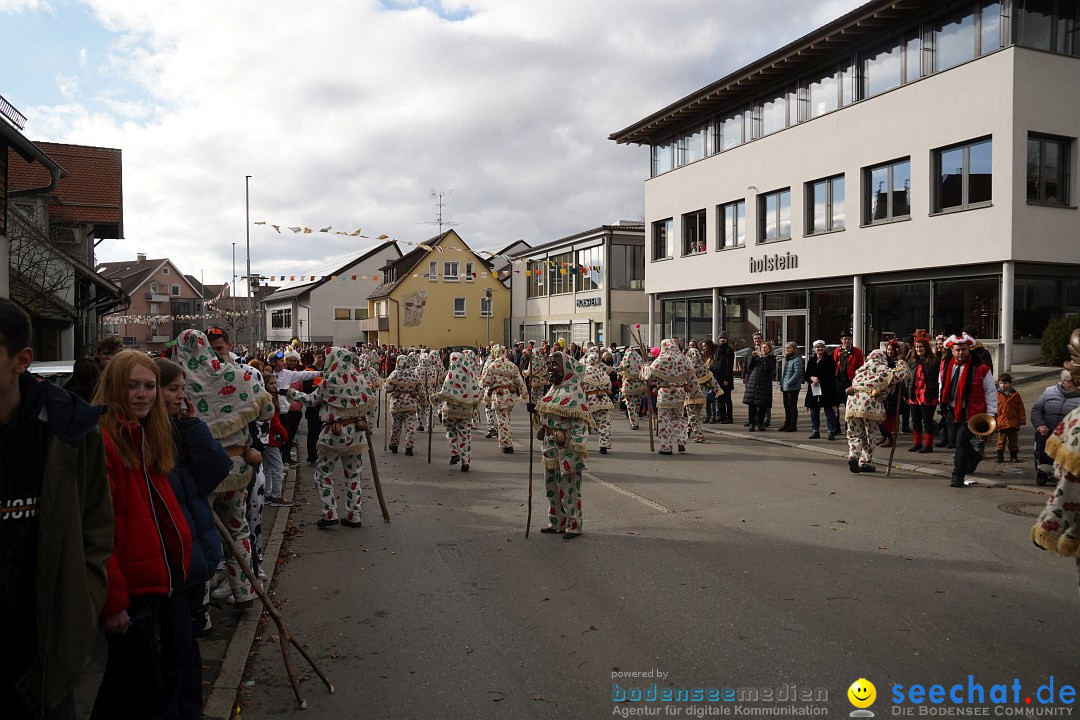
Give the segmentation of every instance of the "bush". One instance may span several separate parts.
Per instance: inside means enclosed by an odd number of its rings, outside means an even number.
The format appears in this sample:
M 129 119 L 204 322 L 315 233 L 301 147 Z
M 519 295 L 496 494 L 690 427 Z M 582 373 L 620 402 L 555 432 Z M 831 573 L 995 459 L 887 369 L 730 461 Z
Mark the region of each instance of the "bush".
M 1048 365 L 1059 367 L 1069 358 L 1068 347 L 1070 337 L 1074 329 L 1080 328 L 1080 314 L 1073 314 L 1050 322 L 1042 334 L 1041 351 L 1043 361 Z

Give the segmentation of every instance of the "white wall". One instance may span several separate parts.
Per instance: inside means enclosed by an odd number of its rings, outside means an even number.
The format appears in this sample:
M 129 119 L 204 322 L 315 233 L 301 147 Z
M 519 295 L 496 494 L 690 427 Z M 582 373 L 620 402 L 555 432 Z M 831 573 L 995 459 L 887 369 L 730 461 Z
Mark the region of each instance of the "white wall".
M 645 186 L 646 238 L 646 289 L 651 294 L 737 285 L 780 282 L 1006 260 L 1015 256 L 1011 229 L 1017 158 L 1022 158 L 1013 129 L 1013 63 L 1018 51 L 1010 48 L 921 80 L 647 181 Z M 993 206 L 931 217 L 932 149 L 989 135 L 993 138 Z M 909 156 L 911 164 L 911 220 L 861 228 L 862 168 Z M 845 174 L 845 231 L 805 238 L 805 183 L 841 173 Z M 757 245 L 757 195 L 787 187 L 791 190 L 792 240 Z M 746 201 L 747 247 L 716 252 L 717 205 L 741 199 Z M 703 208 L 707 211 L 708 253 L 681 258 L 681 215 Z M 674 259 L 652 263 L 652 221 L 673 217 Z M 798 255 L 798 269 L 750 274 L 748 259 L 789 252 Z M 1077 106 L 1076 93 L 1062 104 Z
M 310 292 L 307 298 L 301 298 L 301 302 L 311 307 L 310 320 L 305 318 L 305 336 L 309 330 L 312 338 L 331 338 L 334 345 L 354 344 L 363 337 L 357 321 L 334 321 L 334 307 L 368 308 L 368 295 L 381 284 L 380 268 L 401 256 L 392 246 L 344 271 L 343 275 L 358 275 L 358 280 L 329 280 Z M 380 281 L 371 280 L 376 275 L 380 275 Z

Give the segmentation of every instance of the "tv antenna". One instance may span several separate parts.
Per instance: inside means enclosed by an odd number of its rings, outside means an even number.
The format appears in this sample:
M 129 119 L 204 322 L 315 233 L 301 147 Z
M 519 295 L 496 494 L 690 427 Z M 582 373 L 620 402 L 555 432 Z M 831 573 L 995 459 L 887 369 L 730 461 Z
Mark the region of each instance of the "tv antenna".
M 453 189 L 442 191 L 435 189 L 430 189 L 430 199 L 437 199 L 437 213 L 435 221 L 428 221 L 420 224 L 428 224 L 438 226 L 440 237 L 443 233 L 443 226 L 452 227 L 457 225 L 458 223 L 443 219 L 443 214 L 444 202 L 443 200 L 444 196 L 451 194 Z

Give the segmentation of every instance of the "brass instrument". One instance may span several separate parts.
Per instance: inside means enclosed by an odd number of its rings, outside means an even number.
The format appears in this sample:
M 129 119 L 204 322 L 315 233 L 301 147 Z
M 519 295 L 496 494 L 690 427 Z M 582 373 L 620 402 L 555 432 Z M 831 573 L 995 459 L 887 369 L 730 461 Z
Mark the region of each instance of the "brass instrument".
M 985 437 L 991 435 L 997 429 L 997 424 L 995 416 L 987 413 L 982 413 L 972 416 L 968 421 L 967 426 L 969 430 L 973 435 Z

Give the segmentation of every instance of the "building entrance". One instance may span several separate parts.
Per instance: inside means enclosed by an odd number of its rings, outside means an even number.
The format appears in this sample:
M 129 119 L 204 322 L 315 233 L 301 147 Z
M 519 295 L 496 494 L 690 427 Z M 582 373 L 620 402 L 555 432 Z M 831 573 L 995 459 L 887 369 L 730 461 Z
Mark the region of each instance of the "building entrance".
M 793 342 L 797 344 L 797 354 L 805 358 L 807 353 L 808 317 L 807 311 L 765 311 L 763 334 L 766 340 L 772 343 L 774 347 L 774 353 L 779 360 L 777 370 L 778 380 L 782 373 L 782 368 L 784 348 L 787 342 Z

